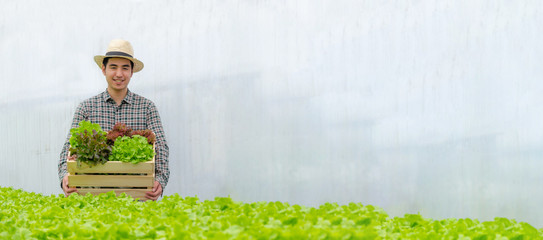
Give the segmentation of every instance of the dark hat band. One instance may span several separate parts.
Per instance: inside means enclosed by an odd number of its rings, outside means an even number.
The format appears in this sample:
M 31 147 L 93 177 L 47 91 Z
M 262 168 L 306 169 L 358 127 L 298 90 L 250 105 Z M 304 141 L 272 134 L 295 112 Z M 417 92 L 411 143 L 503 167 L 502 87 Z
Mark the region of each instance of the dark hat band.
M 123 56 L 132 58 L 134 57 L 129 54 L 123 52 L 115 51 L 110 51 L 112 52 L 108 52 L 107 51 L 106 56 Z

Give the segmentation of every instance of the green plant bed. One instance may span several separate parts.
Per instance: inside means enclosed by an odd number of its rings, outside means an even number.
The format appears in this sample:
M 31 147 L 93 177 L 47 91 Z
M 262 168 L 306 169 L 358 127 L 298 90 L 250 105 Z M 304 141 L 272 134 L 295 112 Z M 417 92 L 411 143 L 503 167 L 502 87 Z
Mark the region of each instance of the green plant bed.
M 194 197 L 166 196 L 158 202 L 139 202 L 125 196 L 117 197 L 111 192 L 97 196 L 88 195 L 82 196 L 74 194 L 67 198 L 62 195 L 47 196 L 18 189 L 0 187 L 0 239 L 539 239 L 543 238 L 543 232 L 526 223 L 504 218 L 497 218 L 493 221 L 482 222 L 471 219 L 457 219 L 435 220 L 424 218 L 417 214 L 407 214 L 403 217 L 390 217 L 382 209 L 357 203 L 342 205 L 327 203 L 315 208 L 289 204 L 281 202 L 267 202 L 245 203 L 235 202 L 228 198 L 216 198 L 212 201 L 201 201 Z

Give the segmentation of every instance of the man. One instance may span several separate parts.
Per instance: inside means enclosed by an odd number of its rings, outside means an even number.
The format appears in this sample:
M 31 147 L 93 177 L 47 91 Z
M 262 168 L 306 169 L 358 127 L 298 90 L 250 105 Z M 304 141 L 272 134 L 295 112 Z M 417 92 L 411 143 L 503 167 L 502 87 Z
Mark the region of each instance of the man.
M 156 153 L 155 182 L 152 191 L 146 193 L 146 198 L 152 200 L 156 200 L 161 196 L 169 178 L 169 170 L 168 163 L 169 149 L 165 137 L 159 114 L 154 103 L 147 99 L 129 91 L 128 85 L 134 72 L 140 71 L 144 66 L 142 62 L 133 57 L 133 49 L 130 43 L 124 40 L 116 39 L 110 42 L 106 54 L 95 56 L 94 60 L 101 69 L 107 81 L 107 90 L 82 102 L 78 107 L 75 112 L 71 128 L 78 127 L 79 122 L 84 120 L 99 124 L 104 131 L 108 131 L 112 129 L 116 122 L 122 122 L 134 130 L 151 129 L 156 135 Z M 58 167 L 59 178 L 61 182 L 61 186 L 66 196 L 78 191 L 74 188 L 70 188 L 68 181 L 66 162 L 69 145 L 70 134 L 69 134 L 61 152 Z

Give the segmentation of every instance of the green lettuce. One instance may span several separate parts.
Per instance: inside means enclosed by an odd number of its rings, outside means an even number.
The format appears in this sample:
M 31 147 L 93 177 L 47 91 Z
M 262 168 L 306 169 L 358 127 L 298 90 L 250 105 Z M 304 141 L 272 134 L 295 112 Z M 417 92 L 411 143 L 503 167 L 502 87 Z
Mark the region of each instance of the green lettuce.
M 92 134 L 94 130 L 98 133 L 101 133 L 108 134 L 102 130 L 99 124 L 92 123 L 89 121 L 80 121 L 77 128 L 72 128 L 70 131 L 71 136 L 69 140 L 71 146 L 75 148 L 79 147 L 83 143 L 81 139 L 81 136 L 88 134 Z
M 110 155 L 108 160 L 113 161 L 130 162 L 135 164 L 141 162 L 150 161 L 155 155 L 155 153 L 152 145 L 148 144 L 148 139 L 139 135 L 133 135 L 132 137 L 124 136 L 120 137 L 116 139 Z
M 309 207 L 281 202 L 260 202 L 246 203 L 233 201 L 230 197 L 217 197 L 212 200 L 201 201 L 196 197 L 183 197 L 176 194 L 168 196 L 157 202 L 149 201 L 145 202 L 135 201 L 123 194 L 117 198 L 113 192 L 93 196 L 89 194 L 84 196 L 73 194 L 68 197 L 59 194 L 47 196 L 18 189 L 0 187 L 0 239 L 543 239 L 543 230 L 534 227 L 527 223 L 505 218 L 496 218 L 491 221 L 480 221 L 476 219 L 452 219 L 436 220 L 425 218 L 419 214 L 406 214 L 402 217 L 389 217 L 385 211 L 377 207 L 355 203 L 344 205 L 333 203 L 326 203 L 316 207 Z
M 79 166 L 83 162 L 91 166 L 94 166 L 98 164 L 103 164 L 108 161 L 109 155 L 111 151 L 111 147 L 107 143 L 106 135 L 107 133 L 102 130 L 99 125 L 86 121 L 79 122 L 79 127 L 71 129 L 70 145 L 69 154 L 76 156 L 76 160 Z

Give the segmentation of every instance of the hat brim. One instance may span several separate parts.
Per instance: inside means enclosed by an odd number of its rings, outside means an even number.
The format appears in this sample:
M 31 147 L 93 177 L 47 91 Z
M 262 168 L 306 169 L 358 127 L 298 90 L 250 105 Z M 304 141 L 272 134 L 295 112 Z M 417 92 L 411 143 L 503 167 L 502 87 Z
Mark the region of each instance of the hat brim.
M 134 64 L 133 68 L 133 72 L 138 72 L 142 70 L 144 66 L 144 64 L 140 61 L 138 59 L 125 56 L 117 55 L 110 55 L 106 56 L 100 55 L 98 55 L 94 57 L 94 59 L 99 68 L 102 69 L 103 61 L 106 58 L 122 58 L 127 59 L 133 62 Z

